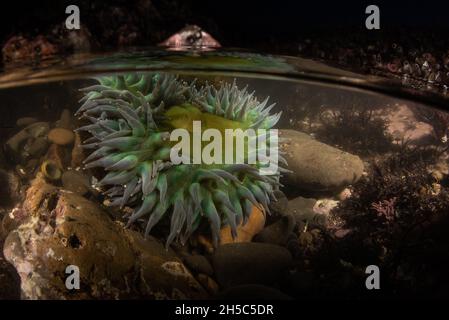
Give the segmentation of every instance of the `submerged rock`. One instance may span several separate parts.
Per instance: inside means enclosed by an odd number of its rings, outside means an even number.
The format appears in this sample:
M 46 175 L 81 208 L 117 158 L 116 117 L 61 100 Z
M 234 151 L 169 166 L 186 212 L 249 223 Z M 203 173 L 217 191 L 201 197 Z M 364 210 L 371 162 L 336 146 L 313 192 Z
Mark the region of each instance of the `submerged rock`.
M 58 127 L 61 128 L 68 129 L 70 132 L 72 128 L 73 130 L 73 121 L 72 112 L 68 109 L 64 109 L 61 113 L 60 119 L 58 121 Z
M 51 142 L 62 146 L 71 144 L 74 142 L 75 138 L 73 131 L 67 129 L 61 128 L 53 128 L 48 134 L 48 138 Z
M 83 195 L 89 192 L 90 188 L 90 186 L 89 177 L 78 171 L 74 170 L 68 170 L 63 173 L 61 178 L 64 188 L 68 190 L 78 194 Z
M 250 242 L 248 243 L 235 243 L 219 246 L 215 252 L 212 259 L 217 280 L 220 285 L 225 288 L 243 284 L 272 284 L 278 281 L 278 280 L 287 269 L 292 259 L 290 252 L 285 248 L 276 245 L 263 243 Z
M 99 206 L 74 193 L 56 190 L 46 186 L 41 178 L 34 182 L 28 195 L 34 199 L 27 199 L 28 219 L 8 235 L 4 247 L 4 255 L 9 262 L 14 265 L 20 276 L 22 294 L 25 299 L 112 299 L 135 298 L 174 299 L 181 298 L 205 298 L 208 294 L 193 277 L 181 261 L 172 250 L 166 250 L 162 243 L 151 237 L 146 240 L 137 232 L 124 228 L 121 224 L 113 222 Z M 80 290 L 68 290 L 65 285 L 66 277 L 66 268 L 70 264 L 78 267 L 80 272 Z M 49 190 L 53 190 L 48 201 L 44 201 L 49 195 Z
M 18 119 L 17 118 L 16 125 L 19 127 L 24 127 L 35 123 L 39 121 L 36 118 L 32 117 L 23 117 Z
M 288 202 L 288 207 L 287 212 L 293 216 L 297 222 L 304 221 L 310 221 L 314 220 L 317 215 L 318 214 L 314 211 L 314 207 L 317 201 L 316 199 L 302 197 L 298 197 L 293 199 Z
M 362 160 L 357 156 L 351 154 L 315 140 L 307 134 L 292 130 L 280 130 L 280 137 L 286 140 L 280 144 L 280 150 L 286 153 L 284 156 L 288 163 L 288 169 L 292 171 L 291 173 L 286 173 L 284 179 L 284 183 L 289 186 L 312 192 L 337 192 L 347 186 L 356 182 L 362 175 L 364 167 Z
M 79 133 L 75 132 L 75 139 L 73 148 L 71 152 L 71 162 L 70 164 L 72 168 L 76 168 L 84 166 L 83 165 L 83 160 L 85 159 L 84 150 L 82 147 L 81 137 L 80 137 Z
M 37 156 L 46 151 L 42 149 L 47 147 L 44 143 L 44 140 L 49 130 L 49 123 L 45 122 L 36 122 L 26 127 L 7 140 L 5 145 L 5 149 L 9 156 L 16 161 L 21 163 L 25 163 L 31 156 Z
M 266 227 L 259 233 L 254 237 L 254 241 L 258 242 L 269 243 L 285 246 L 287 244 L 288 236 L 293 230 L 295 226 L 295 218 L 291 215 L 285 215 L 277 221 L 270 225 Z

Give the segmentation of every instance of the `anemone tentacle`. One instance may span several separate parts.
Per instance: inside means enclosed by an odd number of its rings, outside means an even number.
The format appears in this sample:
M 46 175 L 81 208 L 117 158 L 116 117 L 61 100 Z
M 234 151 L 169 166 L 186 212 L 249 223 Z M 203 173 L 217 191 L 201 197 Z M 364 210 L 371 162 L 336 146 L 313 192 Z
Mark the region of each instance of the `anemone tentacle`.
M 97 78 L 98 83 L 80 90 L 84 93 L 77 115 L 90 123 L 78 128 L 92 135 L 84 145 L 85 149 L 95 149 L 85 160 L 85 168 L 103 167 L 104 174 L 97 184 L 111 200 L 111 205 L 132 207 L 134 211 L 129 218 L 128 225 L 148 216 L 144 235 L 149 234 L 154 226 L 170 212 L 170 232 L 167 237 L 167 245 L 176 240 L 185 242 L 205 218 L 209 220 L 214 245 L 218 243 L 220 226 L 229 223 L 233 237 L 237 236 L 237 225 L 248 220 L 253 205 L 260 206 L 267 212 L 270 199 L 274 199 L 273 191 L 279 187 L 279 171 L 270 176 L 260 176 L 258 170 L 261 163 L 224 165 L 184 164 L 175 165 L 170 162 L 170 150 L 169 131 L 177 126 L 167 121 L 168 115 L 181 116 L 181 121 L 190 121 L 189 115 L 207 114 L 215 116 L 209 121 L 212 127 L 216 124 L 236 124 L 242 128 L 271 129 L 279 119 L 281 114 L 269 114 L 276 104 L 268 104 L 268 98 L 259 102 L 253 93 L 238 88 L 235 82 L 222 84 L 218 89 L 207 84 L 198 89 L 192 84 L 181 81 L 174 75 L 162 73 L 132 73 L 124 75 L 104 76 Z

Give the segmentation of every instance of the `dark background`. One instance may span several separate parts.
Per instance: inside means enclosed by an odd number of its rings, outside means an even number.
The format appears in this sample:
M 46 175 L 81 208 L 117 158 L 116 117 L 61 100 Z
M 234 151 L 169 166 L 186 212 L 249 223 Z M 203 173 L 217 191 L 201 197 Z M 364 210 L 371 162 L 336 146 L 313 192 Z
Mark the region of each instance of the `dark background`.
M 381 36 L 390 37 L 405 32 L 410 36 L 423 32 L 446 32 L 449 28 L 449 3 L 445 1 L 351 1 L 273 1 L 237 0 L 217 1 L 193 0 L 176 1 L 172 0 L 123 0 L 101 1 L 97 0 L 85 1 L 81 0 L 45 1 L 8 1 L 0 11 L 0 43 L 4 42 L 12 35 L 20 33 L 31 35 L 48 32 L 51 27 L 66 20 L 65 7 L 70 4 L 76 4 L 80 7 L 82 24 L 88 27 L 93 36 L 98 40 L 101 46 L 116 46 L 114 39 L 103 35 L 104 29 L 117 30 L 125 22 L 133 24 L 140 34 L 136 45 L 153 44 L 188 24 L 197 24 L 212 34 L 225 46 L 240 47 L 263 47 L 274 42 L 279 46 L 287 46 L 305 36 L 325 37 L 330 35 L 343 39 L 361 34 L 365 37 L 377 38 Z M 364 30 L 365 9 L 368 4 L 375 4 L 380 7 L 381 17 L 381 31 L 369 31 Z M 117 13 L 116 7 L 122 12 Z

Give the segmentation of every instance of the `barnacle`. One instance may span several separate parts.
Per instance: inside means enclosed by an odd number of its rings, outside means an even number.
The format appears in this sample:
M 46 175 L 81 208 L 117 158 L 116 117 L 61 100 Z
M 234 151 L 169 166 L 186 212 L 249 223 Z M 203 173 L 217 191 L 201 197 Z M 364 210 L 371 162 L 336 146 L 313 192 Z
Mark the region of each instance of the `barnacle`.
M 192 120 L 202 121 L 207 127 L 219 129 L 232 128 L 270 129 L 279 120 L 280 114 L 269 115 L 274 105 L 267 106 L 268 98 L 260 103 L 252 93 L 248 93 L 246 89 L 239 89 L 236 84 L 222 84 L 218 89 L 207 84 L 197 89 L 194 83 L 188 84 L 171 74 L 159 73 L 132 73 L 124 75 L 97 77 L 98 84 L 82 89 L 85 95 L 81 100 L 82 104 L 77 114 L 91 122 L 77 130 L 88 132 L 91 136 L 83 146 L 94 151 L 85 159 L 85 168 L 102 167 L 105 173 L 98 184 L 110 200 L 111 205 L 132 207 L 134 211 L 129 218 L 128 225 L 147 217 L 145 236 L 167 214 L 171 212 L 170 223 L 170 232 L 167 238 L 167 246 L 176 239 L 184 243 L 206 217 L 209 221 L 214 244 L 218 244 L 221 225 L 229 223 L 233 237 L 237 235 L 237 226 L 248 219 L 253 205 L 262 206 L 268 213 L 268 204 L 273 197 L 273 190 L 279 186 L 279 171 L 272 175 L 259 175 L 260 163 L 214 164 L 175 164 L 170 161 L 170 150 L 173 144 L 169 139 L 170 131 L 176 128 L 188 127 Z

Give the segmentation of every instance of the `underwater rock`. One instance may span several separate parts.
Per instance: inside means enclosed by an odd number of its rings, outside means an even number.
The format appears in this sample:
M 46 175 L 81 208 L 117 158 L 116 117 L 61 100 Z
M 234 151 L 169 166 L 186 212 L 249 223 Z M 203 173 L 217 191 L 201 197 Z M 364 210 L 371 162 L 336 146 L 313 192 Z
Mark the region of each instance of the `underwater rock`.
M 68 109 L 64 109 L 61 114 L 60 118 L 57 122 L 57 127 L 69 130 L 71 131 L 73 128 L 73 119 L 71 111 Z
M 277 221 L 270 225 L 266 227 L 259 233 L 254 237 L 253 241 L 258 242 L 276 244 L 276 245 L 285 246 L 287 242 L 289 234 L 292 232 L 296 224 L 295 219 L 292 215 L 284 215 Z
M 252 240 L 253 236 L 260 232 L 264 228 L 266 217 L 265 213 L 259 208 L 253 205 L 252 210 L 247 222 L 244 225 L 243 222 L 237 226 L 237 235 L 234 239 L 232 236 L 231 228 L 228 224 L 222 228 L 220 232 L 220 244 L 223 245 L 229 243 L 249 242 Z
M 164 245 L 151 236 L 145 238 L 139 233 L 125 228 L 124 232 L 127 237 L 135 255 L 135 265 L 134 269 L 139 271 L 130 274 L 128 281 L 129 284 L 138 288 L 138 292 L 133 292 L 134 297 L 140 298 L 144 297 L 158 299 L 204 299 L 209 296 L 204 289 L 192 275 L 171 248 L 166 249 Z M 115 223 L 116 228 L 123 228 Z M 142 279 L 136 279 L 139 275 Z
M 225 300 L 229 299 L 234 300 L 291 300 L 292 298 L 277 289 L 270 287 L 262 285 L 252 284 L 243 285 L 232 287 L 223 291 L 218 294 L 215 298 L 220 300 L 224 299 Z
M 16 122 L 16 125 L 19 127 L 25 127 L 27 126 L 35 123 L 39 121 L 35 118 L 31 117 L 21 117 L 23 118 L 19 118 Z
M 63 169 L 65 168 L 67 161 L 67 157 L 68 157 L 66 148 L 57 144 L 52 143 L 54 144 L 51 144 L 45 156 L 45 160 L 52 161 L 57 164 L 58 168 L 62 170 Z
M 197 273 L 202 273 L 209 276 L 213 275 L 213 269 L 210 263 L 206 257 L 202 255 L 196 254 L 192 255 L 187 255 L 183 260 L 187 267 L 191 270 Z
M 67 129 L 61 128 L 54 128 L 48 133 L 48 137 L 49 141 L 58 145 L 64 146 L 73 143 L 74 139 L 75 139 L 73 131 Z
M 89 177 L 78 171 L 74 170 L 68 170 L 63 173 L 62 176 L 61 180 L 64 188 L 80 195 L 84 195 L 89 192 L 90 186 Z
M 113 222 L 99 206 L 76 194 L 60 190 L 52 201 L 38 207 L 38 212 L 31 215 L 29 219 L 9 234 L 5 242 L 4 253 L 7 260 L 14 265 L 21 278 L 21 288 L 23 297 L 27 299 L 95 299 L 150 298 L 165 299 L 188 298 L 204 298 L 208 295 L 201 286 L 193 277 L 172 250 L 166 250 L 163 245 L 152 237 L 145 239 L 138 233 Z M 72 291 L 67 290 L 65 283 L 66 277 L 65 270 L 68 265 L 79 266 L 81 289 Z
M 58 188 L 52 185 L 47 183 L 44 176 L 40 171 L 36 175 L 35 179 L 33 179 L 29 187 L 26 191 L 25 199 L 23 203 L 23 208 L 27 215 L 31 215 L 36 214 L 41 206 L 45 206 L 49 199 L 53 199 L 57 192 Z
M 290 252 L 286 249 L 280 246 L 263 243 L 249 242 L 247 243 L 233 243 L 219 246 L 215 252 L 212 259 L 215 272 L 218 283 L 225 288 L 243 284 L 271 284 L 276 282 L 289 265 L 292 259 Z
M 78 168 L 83 166 L 83 161 L 85 158 L 84 152 L 82 146 L 82 142 L 79 133 L 75 132 L 75 139 L 73 148 L 71 154 L 71 162 L 70 164 L 72 168 Z
M 34 141 L 30 146 L 29 144 L 28 150 L 27 150 L 31 157 L 36 158 L 38 158 L 44 154 L 47 149 L 48 145 L 48 143 L 47 139 L 43 138 L 38 138 L 34 140 Z
M 284 183 L 288 186 L 314 192 L 328 191 L 337 192 L 347 186 L 356 182 L 362 175 L 364 167 L 362 160 L 357 156 L 351 154 L 315 140 L 307 134 L 293 130 L 279 130 L 280 137 L 286 141 L 280 143 L 280 150 L 286 153 L 284 156 L 288 163 L 288 169 L 293 171 L 284 175 Z
M 37 122 L 30 125 L 23 129 L 7 140 L 5 147 L 7 153 L 14 159 L 19 162 L 24 163 L 31 156 L 30 149 L 34 153 L 39 153 L 40 149 L 33 146 L 38 138 L 45 138 L 49 130 L 49 124 L 46 122 Z M 38 142 L 38 146 L 42 148 L 42 141 Z
M 20 197 L 19 195 L 20 189 L 20 183 L 19 179 L 13 172 L 7 171 L 3 169 L 0 169 L 0 207 L 8 207 L 13 206 L 15 202 L 19 201 Z
M 288 206 L 287 213 L 295 217 L 296 222 L 305 221 L 310 221 L 314 220 L 317 214 L 313 209 L 317 201 L 316 199 L 310 198 L 298 197 L 293 199 L 288 202 Z
M 274 195 L 276 199 L 270 202 L 269 207 L 273 215 L 284 215 L 287 209 L 288 205 L 288 200 L 284 193 L 283 192 L 279 190 L 274 190 Z
M 15 207 L 3 216 L 3 218 L 1 222 L 0 233 L 0 239 L 4 240 L 9 233 L 13 230 L 17 228 L 27 217 L 27 213 L 21 208 L 19 207 Z

